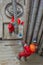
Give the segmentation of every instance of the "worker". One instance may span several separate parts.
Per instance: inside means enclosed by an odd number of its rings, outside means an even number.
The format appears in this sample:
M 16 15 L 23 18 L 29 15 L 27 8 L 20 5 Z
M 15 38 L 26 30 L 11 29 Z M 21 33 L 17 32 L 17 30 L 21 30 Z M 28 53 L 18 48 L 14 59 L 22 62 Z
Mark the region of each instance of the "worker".
M 35 43 L 37 42 L 30 44 L 31 45 L 24 44 L 24 50 L 22 51 L 18 54 L 18 58 L 21 59 L 23 57 L 27 58 L 29 56 L 35 53 L 38 47 L 39 46 Z

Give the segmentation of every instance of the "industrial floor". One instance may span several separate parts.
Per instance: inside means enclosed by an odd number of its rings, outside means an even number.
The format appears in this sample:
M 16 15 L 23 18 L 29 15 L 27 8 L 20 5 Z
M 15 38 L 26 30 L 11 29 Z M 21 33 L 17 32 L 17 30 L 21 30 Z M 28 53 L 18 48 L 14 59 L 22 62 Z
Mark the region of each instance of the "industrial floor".
M 22 46 L 21 41 L 19 40 L 17 41 L 0 41 L 0 65 L 43 65 L 43 57 L 41 57 L 36 54 L 33 55 L 27 58 L 27 61 L 23 61 L 25 60 L 23 59 L 20 60 L 22 61 L 18 60 L 17 56 L 19 52 L 23 49 Z

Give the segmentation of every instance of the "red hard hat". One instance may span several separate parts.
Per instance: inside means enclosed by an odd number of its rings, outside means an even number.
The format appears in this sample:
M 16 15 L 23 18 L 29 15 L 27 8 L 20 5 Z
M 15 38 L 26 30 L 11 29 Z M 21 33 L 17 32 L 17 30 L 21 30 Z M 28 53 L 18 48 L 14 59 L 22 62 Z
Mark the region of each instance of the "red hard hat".
M 30 50 L 33 52 L 37 51 L 36 50 L 36 45 L 32 44 L 30 44 Z

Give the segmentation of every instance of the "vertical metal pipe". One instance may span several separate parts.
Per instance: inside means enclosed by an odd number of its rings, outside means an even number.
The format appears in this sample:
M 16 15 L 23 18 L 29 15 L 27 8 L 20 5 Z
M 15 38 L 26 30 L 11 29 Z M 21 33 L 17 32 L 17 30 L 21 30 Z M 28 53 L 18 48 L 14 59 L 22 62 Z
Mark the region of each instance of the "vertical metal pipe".
M 16 22 L 16 34 L 18 32 L 18 28 L 17 17 L 17 5 L 16 0 L 12 0 L 12 5 L 14 16 L 14 18 Z
M 31 17 L 33 9 L 34 4 L 34 0 L 31 0 L 30 12 L 30 20 L 31 22 Z
M 34 3 L 33 10 L 30 23 L 29 30 L 28 34 L 29 32 L 27 40 L 28 44 L 30 43 L 31 38 L 33 30 L 35 23 L 35 19 L 37 14 L 39 2 L 41 0 L 35 0 Z
M 43 34 L 42 32 L 42 37 L 40 41 L 41 48 L 43 48 Z
M 42 32 L 41 37 L 40 37 L 38 49 L 38 53 L 40 53 L 41 49 L 42 51 L 43 43 L 43 30 Z
M 25 41 L 27 42 L 28 31 L 31 18 L 33 8 L 34 2 L 34 0 L 30 0 L 30 4 L 29 13 L 27 23 L 27 27 L 26 36 Z
M 37 39 L 37 35 L 38 37 L 37 33 L 38 35 L 40 25 L 42 21 L 41 21 L 43 13 L 43 0 L 41 0 L 39 9 L 36 21 L 36 24 L 34 29 L 33 38 L 31 39 Z
M 43 19 L 41 25 L 39 32 L 37 40 L 37 43 L 39 43 L 42 33 L 43 29 Z
M 43 29 L 42 32 L 39 42 L 39 45 L 43 36 Z
M 1 11 L 0 12 L 0 40 L 3 36 L 3 32 L 2 34 L 3 30 L 3 24 L 2 26 L 3 22 L 3 17 Z
M 24 42 L 26 40 L 27 28 L 27 24 L 29 23 L 28 18 L 29 18 L 30 6 L 30 0 L 25 0 L 26 2 L 26 4 L 24 10 L 24 19 L 25 17 L 24 22 L 25 20 L 24 27 L 24 32 L 23 35 L 24 33 L 23 37 Z

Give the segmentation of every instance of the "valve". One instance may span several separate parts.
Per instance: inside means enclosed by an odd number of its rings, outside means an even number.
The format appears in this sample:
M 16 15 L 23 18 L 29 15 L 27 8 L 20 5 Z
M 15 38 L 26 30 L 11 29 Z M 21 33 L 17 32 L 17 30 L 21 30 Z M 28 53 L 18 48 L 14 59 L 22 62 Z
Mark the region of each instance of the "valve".
M 13 24 L 9 23 L 8 26 L 9 33 L 10 33 L 14 32 L 14 28 Z

